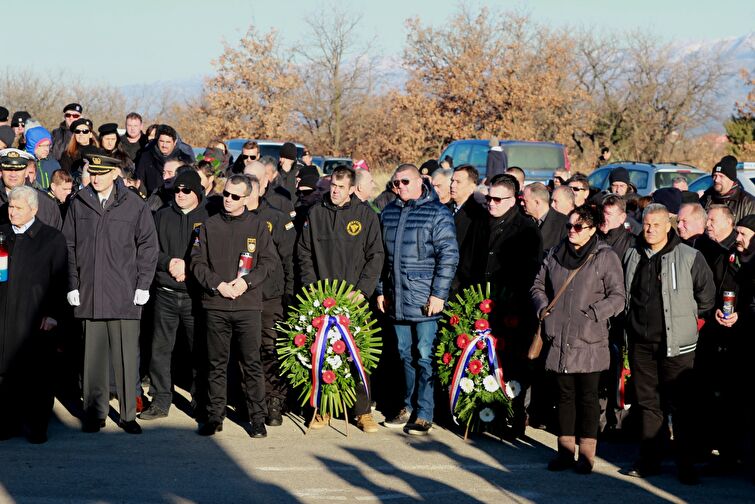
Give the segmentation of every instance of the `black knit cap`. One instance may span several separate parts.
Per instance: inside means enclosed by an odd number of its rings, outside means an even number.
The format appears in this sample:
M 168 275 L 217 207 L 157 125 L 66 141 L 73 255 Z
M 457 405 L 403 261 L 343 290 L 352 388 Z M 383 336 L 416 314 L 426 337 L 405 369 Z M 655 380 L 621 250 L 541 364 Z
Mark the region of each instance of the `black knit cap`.
M 290 142 L 286 142 L 281 146 L 279 157 L 283 159 L 296 160 L 297 156 L 297 150 L 295 144 Z
M 678 214 L 682 201 L 682 193 L 679 189 L 672 187 L 657 189 L 652 195 L 653 202 L 663 204 L 671 214 Z
M 738 227 L 744 227 L 749 229 L 755 232 L 755 214 L 751 214 L 741 218 L 737 224 Z
M 609 183 L 622 182 L 628 185 L 630 184 L 630 180 L 628 171 L 624 167 L 619 167 L 612 170 L 609 175 Z
M 9 111 L 7 108 L 0 106 L 0 122 L 4 122 L 8 120 L 9 115 Z
M 738 161 L 736 157 L 729 155 L 727 155 L 720 160 L 714 167 L 712 171 L 712 174 L 721 173 L 731 180 L 737 182 L 737 174 L 736 172 Z
M 118 125 L 115 123 L 105 123 L 98 127 L 98 130 L 100 138 L 105 135 L 110 134 L 118 134 Z
M 173 183 L 173 187 L 178 187 L 183 186 L 193 192 L 199 197 L 201 198 L 203 193 L 203 188 L 201 184 L 201 179 L 198 173 L 192 169 L 183 171 L 177 175 Z

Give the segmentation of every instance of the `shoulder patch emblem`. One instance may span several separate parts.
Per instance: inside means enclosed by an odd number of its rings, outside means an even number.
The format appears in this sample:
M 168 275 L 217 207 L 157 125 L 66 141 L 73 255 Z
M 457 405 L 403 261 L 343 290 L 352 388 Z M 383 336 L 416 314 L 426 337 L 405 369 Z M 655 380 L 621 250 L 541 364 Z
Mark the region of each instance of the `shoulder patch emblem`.
M 266 221 L 266 226 L 267 224 L 268 231 L 272 233 L 273 227 L 273 225 L 271 221 Z
M 284 227 L 286 231 L 293 229 L 294 225 L 293 222 L 290 221 L 286 223 Z
M 256 250 L 256 238 L 247 237 L 247 251 L 250 253 L 254 253 Z
M 347 224 L 346 229 L 348 234 L 352 236 L 356 236 L 360 233 L 362 229 L 362 225 L 360 221 L 356 220 L 352 220 Z
M 201 227 L 202 223 L 200 222 L 196 223 L 193 223 L 193 230 L 196 230 Z

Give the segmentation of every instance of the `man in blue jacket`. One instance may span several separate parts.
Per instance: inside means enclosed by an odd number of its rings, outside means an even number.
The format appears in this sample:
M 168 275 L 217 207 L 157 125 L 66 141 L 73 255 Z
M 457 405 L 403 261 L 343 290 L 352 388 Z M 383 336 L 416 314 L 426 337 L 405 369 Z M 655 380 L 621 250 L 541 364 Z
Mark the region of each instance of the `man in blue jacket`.
M 400 357 L 403 362 L 406 382 L 404 406 L 397 416 L 384 422 L 386 427 L 402 428 L 411 435 L 427 435 L 432 427 L 434 405 L 433 374 L 433 348 L 436 341 L 437 323 L 447 298 L 459 259 L 459 253 L 453 216 L 450 210 L 440 203 L 436 194 L 430 185 L 424 184 L 416 165 L 404 164 L 397 168 L 390 183 L 398 190 L 398 198 L 385 207 L 381 215 L 386 256 L 385 266 L 377 291 L 377 307 L 393 319 Z M 419 356 L 414 362 L 413 353 Z

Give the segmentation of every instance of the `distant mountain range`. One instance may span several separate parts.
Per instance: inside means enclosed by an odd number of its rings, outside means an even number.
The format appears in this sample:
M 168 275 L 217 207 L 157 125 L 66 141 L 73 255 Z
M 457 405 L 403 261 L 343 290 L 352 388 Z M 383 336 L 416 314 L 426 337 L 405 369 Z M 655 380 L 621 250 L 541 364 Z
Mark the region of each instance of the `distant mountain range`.
M 699 132 L 724 132 L 723 123 L 734 112 L 734 103 L 743 101 L 746 97 L 748 90 L 740 74 L 741 69 L 747 69 L 751 74 L 755 74 L 755 31 L 742 36 L 709 41 L 681 43 L 678 45 L 681 55 L 698 53 L 702 51 L 706 54 L 718 54 L 727 69 L 727 75 L 721 83 L 720 112 L 714 119 L 700 128 Z M 158 100 L 165 95 L 179 102 L 199 96 L 202 91 L 204 74 L 185 79 L 160 81 L 147 84 L 129 85 L 120 87 L 129 102 L 146 103 L 147 110 L 142 109 L 147 116 L 156 109 Z M 388 56 L 380 59 L 377 70 L 383 77 L 381 89 L 401 87 L 406 79 L 406 72 L 401 66 L 401 58 L 396 56 Z

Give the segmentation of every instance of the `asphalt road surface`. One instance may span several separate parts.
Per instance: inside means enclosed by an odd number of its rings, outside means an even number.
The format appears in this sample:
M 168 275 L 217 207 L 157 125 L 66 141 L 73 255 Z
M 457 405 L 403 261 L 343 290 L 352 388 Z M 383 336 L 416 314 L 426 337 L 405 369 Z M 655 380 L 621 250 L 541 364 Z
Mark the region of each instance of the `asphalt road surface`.
M 755 502 L 755 488 L 745 473 L 725 478 L 705 478 L 698 487 L 685 487 L 676 481 L 673 464 L 664 465 L 664 474 L 645 481 L 625 476 L 620 472 L 630 467 L 636 453 L 634 445 L 599 444 L 596 468 L 592 476 L 548 472 L 544 467 L 555 451 L 555 436 L 543 431 L 528 429 L 528 441 L 511 444 L 483 434 L 464 441 L 458 432 L 437 428 L 427 437 L 411 437 L 383 427 L 377 434 L 365 434 L 352 425 L 346 438 L 343 420 L 334 420 L 331 427 L 304 435 L 300 417 L 285 418 L 283 427 L 269 428 L 267 439 L 252 440 L 242 425 L 226 420 L 224 431 L 208 439 L 195 435 L 195 421 L 174 406 L 167 419 L 140 422 L 145 432 L 140 436 L 126 435 L 111 420 L 100 434 L 82 434 L 78 420 L 56 401 L 47 444 L 34 446 L 19 437 L 0 443 L 0 502 L 37 503 L 120 503 L 367 502 L 559 502 L 620 502 L 636 504 L 650 502 Z

